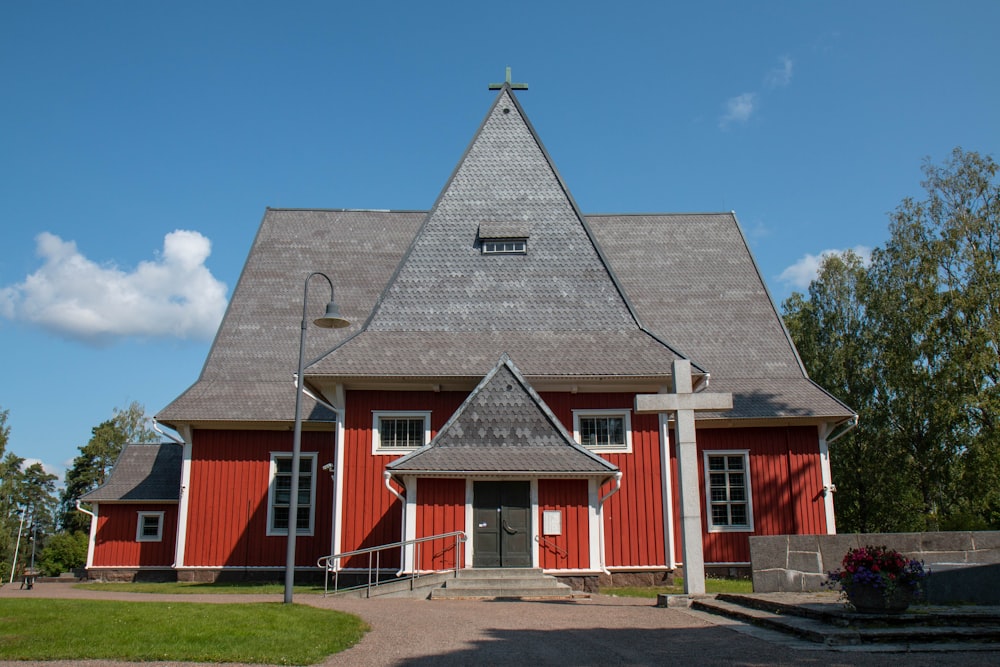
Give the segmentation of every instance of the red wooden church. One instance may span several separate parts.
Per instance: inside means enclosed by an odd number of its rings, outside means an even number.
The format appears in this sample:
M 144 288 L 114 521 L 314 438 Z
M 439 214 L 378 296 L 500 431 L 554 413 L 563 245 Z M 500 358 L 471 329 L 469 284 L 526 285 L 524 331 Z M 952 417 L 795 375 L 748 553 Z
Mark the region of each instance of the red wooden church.
M 589 578 L 669 571 L 681 565 L 677 466 L 669 415 L 635 412 L 635 395 L 661 392 L 670 386 L 673 361 L 691 360 L 695 388 L 732 393 L 732 411 L 699 413 L 696 423 L 704 557 L 708 569 L 746 567 L 750 535 L 831 533 L 835 531 L 827 442 L 853 423 L 854 413 L 808 379 L 733 214 L 582 214 L 509 84 L 504 84 L 430 211 L 268 209 L 201 375 L 192 386 L 156 416 L 184 442 L 127 447 L 106 485 L 84 497 L 94 513 L 88 567 L 91 577 L 164 575 L 207 581 L 216 577 L 277 574 L 284 566 L 289 510 L 295 386 L 304 279 L 315 270 L 331 277 L 348 329 L 309 329 L 297 533 L 297 566 L 307 573 L 322 556 L 460 530 L 468 537 L 460 556 L 463 567 L 539 567 L 555 575 Z M 391 571 L 451 566 L 456 555 L 446 547 L 382 564 Z M 322 314 L 328 290 L 321 285 L 306 304 L 310 313 Z M 339 563 L 348 572 L 360 563 L 348 558 Z

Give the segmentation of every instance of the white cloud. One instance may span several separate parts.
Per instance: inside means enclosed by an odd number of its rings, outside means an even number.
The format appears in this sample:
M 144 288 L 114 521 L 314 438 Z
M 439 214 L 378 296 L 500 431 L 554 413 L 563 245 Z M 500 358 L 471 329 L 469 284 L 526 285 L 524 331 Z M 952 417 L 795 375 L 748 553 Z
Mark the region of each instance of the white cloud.
M 781 282 L 796 290 L 805 290 L 817 276 L 821 264 L 824 259 L 831 255 L 841 254 L 845 250 L 831 249 L 826 249 L 815 255 L 807 253 L 793 264 L 782 271 L 778 278 Z M 858 245 L 849 249 L 859 256 L 865 265 L 870 263 L 872 249 L 866 246 Z
M 790 57 L 785 56 L 781 58 L 781 65 L 770 70 L 765 78 L 765 85 L 770 88 L 784 87 L 790 84 L 793 72 L 793 62 Z
M 143 261 L 132 271 L 124 271 L 113 265 L 99 265 L 81 254 L 75 244 L 45 231 L 37 237 L 37 252 L 43 261 L 42 266 L 21 283 L 0 289 L 0 315 L 34 324 L 63 336 L 95 344 L 106 343 L 115 337 L 134 336 L 209 339 L 214 335 L 226 307 L 226 285 L 215 278 L 204 264 L 211 251 L 211 241 L 196 231 L 176 230 L 165 236 L 162 252 L 153 261 Z
M 720 127 L 725 128 L 734 123 L 745 124 L 754 112 L 757 100 L 757 93 L 745 93 L 731 98 L 727 101 L 725 106 L 726 110 L 720 121 Z
M 758 108 L 760 101 L 760 94 L 756 92 L 746 92 L 742 94 L 728 99 L 725 104 L 725 111 L 719 121 L 719 127 L 724 130 L 733 124 L 746 124 Z M 780 60 L 780 64 L 766 73 L 764 80 L 764 88 L 773 89 L 789 85 L 792 79 L 794 64 L 791 58 L 784 55 Z

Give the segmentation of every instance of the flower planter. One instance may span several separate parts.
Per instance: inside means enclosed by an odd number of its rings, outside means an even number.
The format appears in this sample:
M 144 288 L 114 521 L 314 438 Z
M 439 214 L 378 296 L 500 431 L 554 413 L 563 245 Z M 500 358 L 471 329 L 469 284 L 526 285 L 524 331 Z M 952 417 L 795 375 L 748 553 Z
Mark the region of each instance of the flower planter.
M 828 573 L 826 586 L 839 588 L 851 606 L 858 612 L 875 614 L 898 613 L 905 611 L 914 599 L 919 599 L 923 592 L 926 578 L 929 574 L 920 562 L 906 557 L 900 553 L 883 546 L 867 546 L 849 549 L 842 562 L 842 569 Z
M 906 587 L 897 587 L 887 595 L 883 589 L 865 585 L 854 585 L 847 592 L 848 600 L 857 612 L 873 614 L 880 613 L 901 613 L 909 607 L 912 601 L 912 592 Z

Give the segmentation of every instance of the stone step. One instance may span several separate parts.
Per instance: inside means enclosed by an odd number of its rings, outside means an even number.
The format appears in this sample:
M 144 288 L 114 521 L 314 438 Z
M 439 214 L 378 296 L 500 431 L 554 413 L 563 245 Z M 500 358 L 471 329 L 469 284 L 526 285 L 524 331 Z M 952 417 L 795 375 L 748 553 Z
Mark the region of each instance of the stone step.
M 528 588 L 557 588 L 563 590 L 571 590 L 569 586 L 552 579 L 528 578 L 523 577 L 519 578 L 510 577 L 504 578 L 452 578 L 444 586 L 451 588 L 465 588 L 469 589 L 486 588 L 509 588 L 513 587 Z
M 502 578 L 523 578 L 528 577 L 533 578 L 546 577 L 553 578 L 548 575 L 544 575 L 543 570 L 539 568 L 466 568 L 458 571 L 456 578 L 461 579 Z
M 830 645 L 854 645 L 862 643 L 857 632 L 841 628 L 830 627 L 818 621 L 797 616 L 789 616 L 708 597 L 691 600 L 691 608 L 792 635 L 811 642 Z
M 995 645 L 1000 639 L 1000 627 L 977 623 L 965 625 L 959 620 L 949 619 L 949 625 L 928 625 L 925 619 L 915 619 L 914 623 L 906 624 L 896 615 L 891 624 L 880 623 L 880 619 L 861 618 L 859 623 L 845 624 L 839 614 L 821 614 L 792 605 L 771 605 L 771 610 L 759 600 L 730 595 L 695 599 L 691 603 L 691 608 L 777 631 L 809 641 L 829 646 L 938 644 L 951 642 L 958 644 L 970 643 Z M 852 618 L 864 615 L 848 613 Z
M 444 586 L 431 591 L 431 599 L 557 599 L 563 599 L 589 596 L 575 592 L 571 587 L 558 581 L 555 577 L 545 574 L 538 568 L 475 568 L 458 571 L 458 576 L 445 582 Z
M 515 587 L 470 589 L 445 587 L 431 590 L 430 600 L 445 599 L 516 599 L 521 600 L 554 599 L 572 600 L 589 599 L 588 594 L 571 590 Z

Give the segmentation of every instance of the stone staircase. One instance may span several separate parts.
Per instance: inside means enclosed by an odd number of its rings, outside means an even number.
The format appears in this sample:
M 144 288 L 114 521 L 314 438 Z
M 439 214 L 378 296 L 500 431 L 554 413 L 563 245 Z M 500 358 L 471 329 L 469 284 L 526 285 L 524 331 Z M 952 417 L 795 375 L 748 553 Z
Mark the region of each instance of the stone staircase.
M 558 581 L 555 577 L 543 574 L 542 569 L 516 568 L 481 568 L 459 570 L 454 578 L 449 578 L 442 587 L 431 590 L 430 600 L 453 599 L 587 599 L 589 595 L 574 590 L 569 586 Z
M 933 645 L 938 649 L 950 647 L 956 650 L 996 650 L 1000 645 L 1000 608 L 918 606 L 903 614 L 862 614 L 850 611 L 844 604 L 824 604 L 789 600 L 789 596 L 720 594 L 691 599 L 691 609 L 722 616 L 830 647 L 911 647 L 915 650 Z

